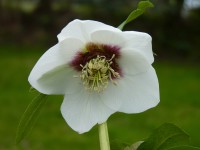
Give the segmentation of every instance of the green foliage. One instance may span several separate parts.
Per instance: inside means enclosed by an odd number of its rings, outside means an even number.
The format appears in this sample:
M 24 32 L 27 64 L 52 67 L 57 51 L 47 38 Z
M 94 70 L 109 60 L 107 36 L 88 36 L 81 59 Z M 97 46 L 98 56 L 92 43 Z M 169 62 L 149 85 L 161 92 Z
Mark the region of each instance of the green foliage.
M 125 25 L 134 20 L 138 17 L 144 13 L 147 8 L 155 6 L 149 1 L 140 1 L 138 4 L 137 9 L 132 11 L 125 21 L 118 27 L 121 31 L 123 29 Z
M 162 125 L 155 130 L 146 141 L 142 142 L 141 141 L 137 142 L 129 147 L 127 147 L 123 150 L 200 150 L 200 148 L 191 146 L 188 146 L 189 142 L 189 136 L 182 130 L 178 127 L 173 124 L 169 123 L 166 123 Z
M 187 146 L 183 145 L 185 146 L 181 146 L 173 147 L 165 150 L 200 150 L 200 148 L 191 146 Z M 127 147 L 123 150 L 139 150 L 137 149 L 138 147 L 137 142 L 136 145 L 134 143 L 131 147 Z
M 119 140 L 112 140 L 112 138 L 110 144 L 111 150 L 123 150 L 124 147 L 128 147 L 129 145 L 129 143 L 122 142 Z
M 18 143 L 29 133 L 38 117 L 39 113 L 41 110 L 42 106 L 44 106 L 44 103 L 45 105 L 47 99 L 47 95 L 43 95 L 45 94 L 40 93 L 36 98 L 32 100 L 32 101 L 27 108 L 22 117 L 19 124 L 16 137 L 16 143 Z
M 174 147 L 166 150 L 200 150 L 200 148 L 191 146 L 177 146 L 179 147 Z
M 152 150 L 163 150 L 171 148 L 177 146 L 181 145 L 185 145 L 189 144 L 189 136 L 183 131 L 178 127 L 174 125 L 169 123 L 166 123 L 162 125 L 153 132 L 148 139 L 139 146 L 138 150 L 149 150 L 150 147 L 151 149 Z
M 137 149 L 141 144 L 142 142 L 143 144 L 143 141 L 139 141 L 133 144 L 129 147 L 127 147 L 123 150 L 137 150 Z

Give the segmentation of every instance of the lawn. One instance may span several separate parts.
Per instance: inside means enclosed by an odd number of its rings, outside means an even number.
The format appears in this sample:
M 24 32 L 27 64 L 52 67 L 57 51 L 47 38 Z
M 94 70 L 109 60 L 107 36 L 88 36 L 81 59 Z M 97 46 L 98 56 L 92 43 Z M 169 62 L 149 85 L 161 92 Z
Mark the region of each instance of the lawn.
M 25 109 L 35 94 L 29 92 L 30 86 L 27 79 L 31 69 L 42 54 L 42 48 L 21 47 L 0 47 L 0 69 L 1 67 L 0 79 L 0 150 L 14 150 L 18 149 L 35 150 L 39 149 L 44 150 L 99 150 L 98 135 L 98 129 L 96 126 L 88 133 L 80 135 L 69 128 L 60 114 L 60 107 L 62 100 L 62 96 L 53 96 L 49 97 L 48 101 L 41 113 L 37 122 L 28 137 L 17 146 L 14 145 L 15 136 L 16 130 L 19 120 Z M 145 138 L 158 126 L 165 122 L 170 122 L 179 126 L 187 132 L 191 137 L 191 143 L 196 146 L 200 146 L 200 82 L 200 70 L 198 65 L 188 63 L 176 62 L 163 61 L 159 62 L 155 62 L 154 68 L 156 68 L 160 84 L 161 98 L 161 102 L 157 107 L 140 114 L 130 114 L 116 113 L 109 118 L 108 124 L 111 142 L 114 140 L 118 141 L 122 141 L 130 144 L 134 142 Z

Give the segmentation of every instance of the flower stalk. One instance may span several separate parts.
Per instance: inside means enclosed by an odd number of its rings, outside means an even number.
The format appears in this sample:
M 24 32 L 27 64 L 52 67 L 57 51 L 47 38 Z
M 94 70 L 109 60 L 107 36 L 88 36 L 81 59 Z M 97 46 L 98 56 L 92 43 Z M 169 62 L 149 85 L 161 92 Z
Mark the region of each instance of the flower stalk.
M 100 146 L 100 150 L 110 150 L 109 135 L 108 136 L 107 122 L 103 122 L 105 123 L 99 124 L 99 134 Z

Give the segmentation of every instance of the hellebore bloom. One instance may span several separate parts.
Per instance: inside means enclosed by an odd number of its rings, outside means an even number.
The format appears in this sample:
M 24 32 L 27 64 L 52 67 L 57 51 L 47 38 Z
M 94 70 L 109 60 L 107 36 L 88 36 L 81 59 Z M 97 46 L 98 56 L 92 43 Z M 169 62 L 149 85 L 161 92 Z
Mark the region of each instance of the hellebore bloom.
M 39 60 L 34 67 L 28 79 L 31 85 L 40 92 L 48 95 L 51 94 L 60 94 L 64 95 L 64 100 L 61 107 L 61 112 L 68 125 L 77 132 L 82 133 L 89 131 L 96 123 L 100 124 L 106 121 L 110 115 L 116 112 L 133 113 L 139 113 L 156 106 L 159 102 L 159 87 L 157 77 L 154 69 L 151 64 L 153 63 L 154 59 L 152 51 L 151 36 L 145 33 L 132 31 L 127 31 L 123 32 L 118 29 L 100 22 L 88 20 L 74 20 L 65 27 L 58 36 L 58 43 L 47 51 Z

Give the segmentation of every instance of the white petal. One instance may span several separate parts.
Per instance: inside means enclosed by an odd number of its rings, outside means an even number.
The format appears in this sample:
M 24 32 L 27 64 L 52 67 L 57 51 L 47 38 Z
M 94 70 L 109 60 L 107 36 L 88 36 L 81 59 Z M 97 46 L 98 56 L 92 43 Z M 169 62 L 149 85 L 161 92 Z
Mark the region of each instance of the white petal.
M 121 56 L 118 60 L 118 63 L 122 71 L 122 74 L 127 74 L 132 75 L 146 71 L 151 65 L 148 61 L 144 55 L 141 55 L 143 54 L 133 49 L 123 49 L 119 52 L 121 52 Z
M 73 37 L 78 38 L 84 42 L 84 43 L 91 42 L 90 34 L 95 31 L 100 30 L 107 30 L 116 31 L 120 31 L 120 30 L 109 25 L 107 25 L 103 23 L 96 21 L 88 20 L 84 20 L 84 21 L 76 19 L 77 20 L 75 20 L 71 22 L 65 27 L 63 29 L 60 34 L 57 35 L 59 41 L 61 41 L 68 37 Z
M 46 94 L 60 94 L 71 93 L 75 93 L 76 91 L 77 86 L 81 86 L 78 84 L 80 83 L 80 79 L 75 77 L 74 76 L 78 74 L 78 73 L 68 66 L 64 65 L 59 67 L 45 74 L 35 82 L 35 86 L 37 87 L 38 91 L 39 91 Z
M 63 88 L 65 82 L 62 84 L 60 84 L 60 88 L 58 82 L 59 84 L 60 83 L 62 83 L 62 80 L 65 76 L 70 74 L 72 76 L 74 75 L 69 73 L 72 71 L 70 71 L 68 63 L 72 60 L 78 50 L 79 50 L 83 47 L 83 43 L 80 40 L 76 39 L 66 39 L 60 43 L 57 44 L 51 48 L 44 54 L 42 56 L 38 61 L 32 70 L 30 74 L 28 79 L 31 85 L 40 92 L 46 94 L 59 94 L 64 92 L 60 89 Z M 56 85 L 58 86 L 54 86 L 54 82 L 55 84 L 57 81 L 58 83 Z M 48 86 L 53 85 L 50 87 Z M 68 78 L 67 76 L 66 79 Z
M 126 39 L 126 43 L 125 48 L 132 49 L 139 51 L 140 53 L 144 55 L 151 65 L 153 63 L 154 59 L 152 49 L 152 39 L 150 35 L 146 33 L 133 31 L 125 31 L 127 32 L 123 32 L 123 35 Z
M 122 36 L 122 32 L 120 31 L 103 30 L 102 30 L 98 30 L 98 31 L 93 32 L 91 35 L 92 42 L 97 43 L 110 45 L 119 46 L 120 48 L 124 46 L 126 39 Z
M 112 110 L 105 105 L 102 101 L 99 94 L 93 93 L 89 93 L 83 89 L 79 87 L 76 94 L 66 94 L 63 102 L 61 108 L 61 112 L 64 118 L 70 127 L 74 130 L 80 133 L 83 133 L 89 131 L 96 123 L 100 124 L 106 121 L 110 115 L 116 112 Z
M 123 102 L 124 97 L 126 97 L 127 93 L 123 91 L 125 90 L 124 89 L 128 88 L 127 87 L 125 83 L 120 81 L 122 80 L 120 79 L 116 79 L 117 85 L 114 84 L 110 82 L 109 83 L 108 87 L 101 93 L 101 96 L 102 100 L 106 106 L 107 105 L 110 108 L 116 111 L 118 111 L 121 106 Z
M 104 103 L 109 107 L 117 111 L 128 113 L 138 113 L 146 110 L 157 105 L 159 101 L 159 90 L 157 77 L 153 67 L 150 67 L 147 71 L 139 74 L 133 75 L 124 75 L 121 79 L 115 80 L 117 81 L 117 85 L 113 85 L 111 82 L 106 90 L 102 93 L 101 97 Z
M 123 95 L 124 95 L 123 102 L 119 110 L 120 112 L 129 113 L 137 113 L 142 112 L 150 108 L 154 107 L 158 104 L 160 100 L 159 89 L 158 79 L 157 78 L 156 73 L 153 67 L 150 67 L 150 69 L 144 73 L 138 74 L 134 76 L 124 76 L 123 80 L 120 81 L 125 82 L 122 84 L 126 84 L 126 88 L 120 93 Z

